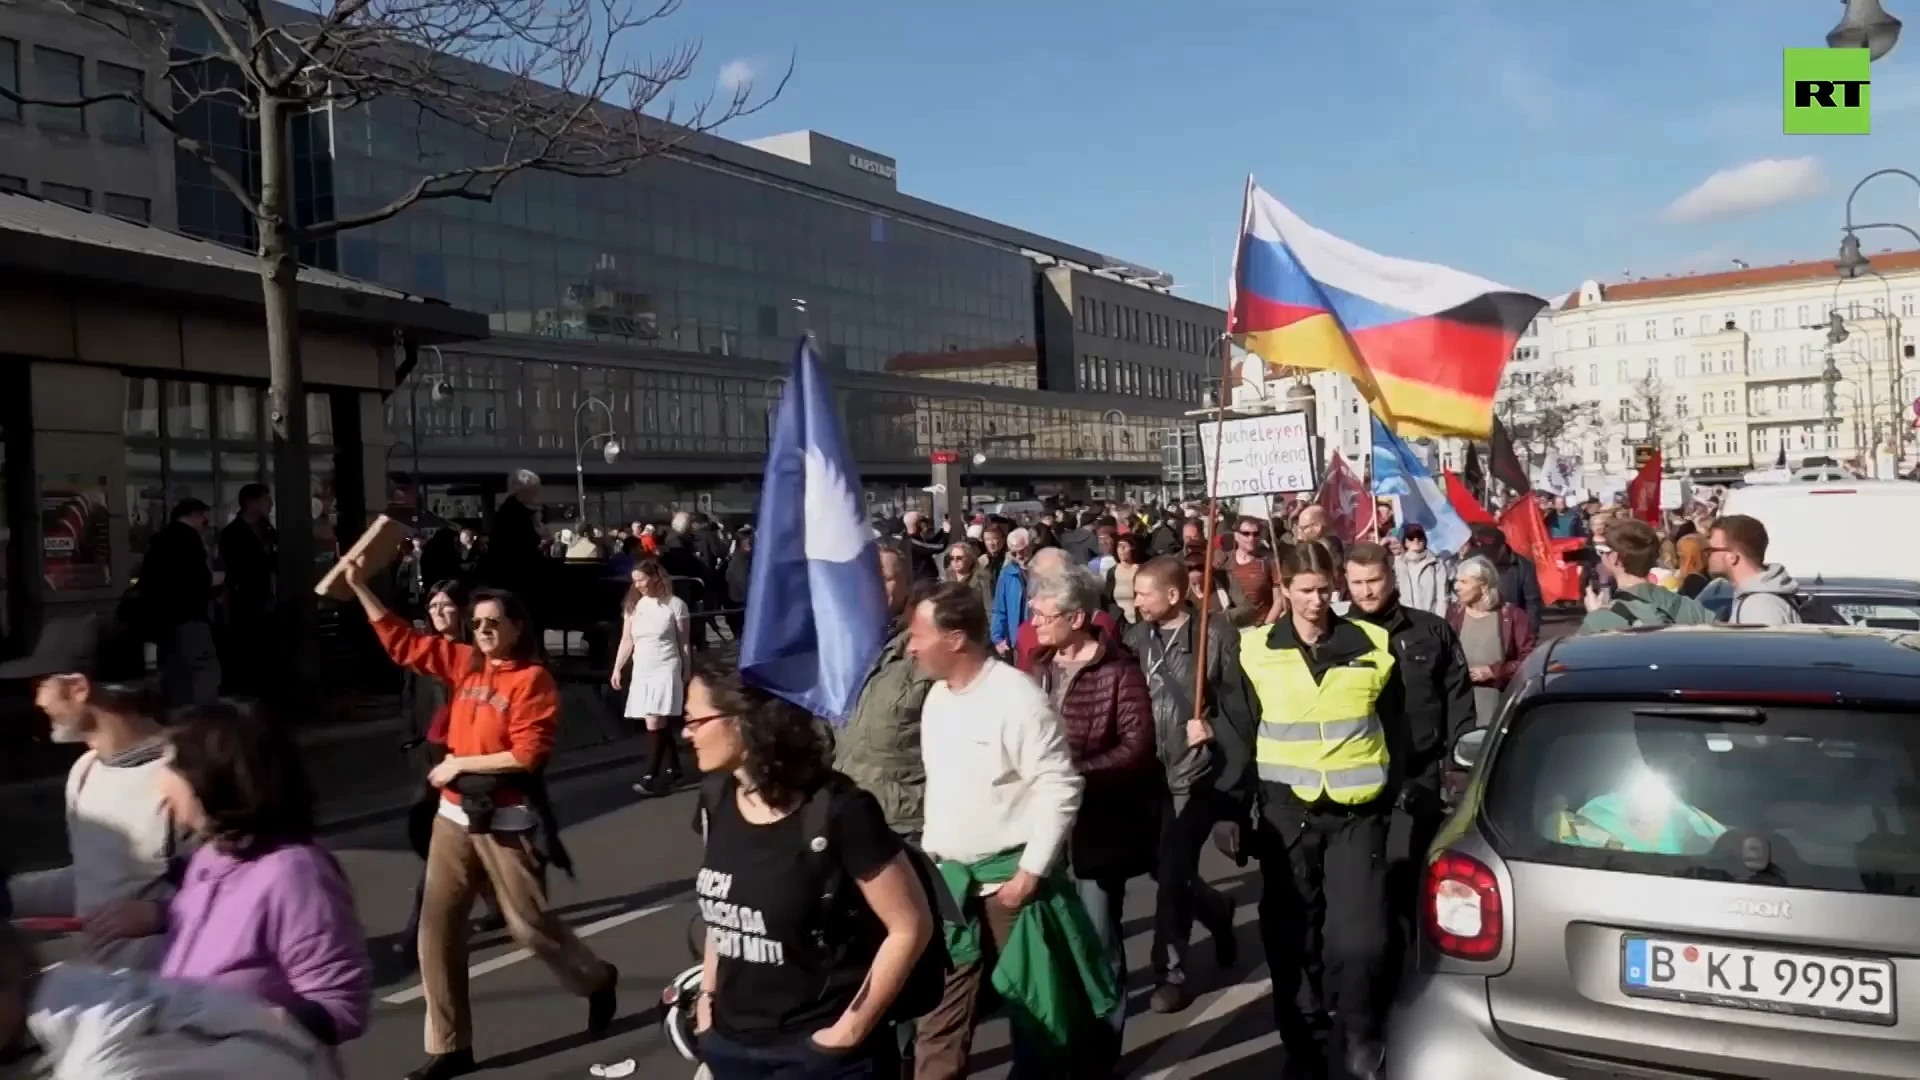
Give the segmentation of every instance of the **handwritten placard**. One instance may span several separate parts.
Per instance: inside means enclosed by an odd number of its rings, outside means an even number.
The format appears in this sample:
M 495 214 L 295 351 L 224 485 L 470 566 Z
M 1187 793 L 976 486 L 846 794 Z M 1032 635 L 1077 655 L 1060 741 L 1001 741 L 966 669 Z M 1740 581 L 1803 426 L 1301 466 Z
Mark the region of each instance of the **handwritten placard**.
M 1201 452 L 1207 466 L 1208 490 L 1224 497 L 1308 492 L 1317 487 L 1314 455 L 1305 413 L 1298 411 L 1197 424 Z

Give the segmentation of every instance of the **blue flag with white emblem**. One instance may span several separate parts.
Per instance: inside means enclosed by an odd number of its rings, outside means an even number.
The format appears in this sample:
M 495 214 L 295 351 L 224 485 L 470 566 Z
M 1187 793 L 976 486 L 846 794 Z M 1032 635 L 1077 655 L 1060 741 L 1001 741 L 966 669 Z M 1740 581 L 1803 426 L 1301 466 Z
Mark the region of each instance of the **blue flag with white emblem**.
M 1444 491 L 1409 445 L 1387 428 L 1376 414 L 1372 420 L 1372 492 L 1377 497 L 1398 496 L 1401 522 L 1421 525 L 1427 531 L 1429 547 L 1436 552 L 1455 552 L 1465 545 L 1470 535 L 1470 529 L 1448 500 Z
M 874 535 L 866 521 L 859 476 L 843 439 L 834 389 L 822 374 L 812 342 L 803 338 L 797 347 L 792 372 L 781 399 L 763 480 L 739 659 L 741 679 L 839 724 L 843 724 L 886 637 L 889 617 Z

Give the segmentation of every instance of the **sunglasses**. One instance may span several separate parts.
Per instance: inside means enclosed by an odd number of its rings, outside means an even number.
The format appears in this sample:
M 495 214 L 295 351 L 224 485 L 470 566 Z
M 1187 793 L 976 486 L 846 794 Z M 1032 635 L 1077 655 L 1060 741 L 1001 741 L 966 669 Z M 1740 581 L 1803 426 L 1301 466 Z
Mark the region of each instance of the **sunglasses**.
M 1243 530 L 1237 532 L 1237 535 L 1243 538 L 1249 538 L 1258 539 L 1262 534 L 1258 531 L 1249 531 Z
M 492 629 L 497 630 L 505 623 L 504 619 L 497 617 L 476 617 L 470 620 L 470 625 L 473 630 Z

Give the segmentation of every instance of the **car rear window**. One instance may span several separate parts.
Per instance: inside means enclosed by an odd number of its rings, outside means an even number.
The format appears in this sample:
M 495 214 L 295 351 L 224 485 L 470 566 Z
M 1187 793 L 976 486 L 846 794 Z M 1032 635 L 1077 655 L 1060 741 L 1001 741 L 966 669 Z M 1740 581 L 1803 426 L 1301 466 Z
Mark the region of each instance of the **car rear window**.
M 1639 873 L 1879 895 L 1920 895 L 1920 786 L 1916 786 L 1916 751 L 1920 746 L 1920 714 L 1783 707 L 1680 706 L 1609 702 L 1547 704 L 1518 714 L 1490 762 L 1481 820 L 1497 850 L 1508 859 Z

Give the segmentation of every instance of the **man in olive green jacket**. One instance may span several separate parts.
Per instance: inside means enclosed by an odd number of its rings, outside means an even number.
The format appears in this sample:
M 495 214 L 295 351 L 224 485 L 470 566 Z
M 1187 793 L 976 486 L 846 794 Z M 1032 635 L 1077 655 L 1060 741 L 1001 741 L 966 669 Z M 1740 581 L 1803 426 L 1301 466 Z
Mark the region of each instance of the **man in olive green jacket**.
M 876 797 L 892 830 L 909 837 L 917 837 L 923 827 L 923 806 L 926 775 L 921 752 L 921 711 L 933 681 L 917 669 L 906 650 L 906 618 L 913 582 L 907 557 L 897 549 L 882 547 L 880 565 L 893 620 L 888 638 L 876 659 L 844 728 L 835 734 L 835 767 Z

